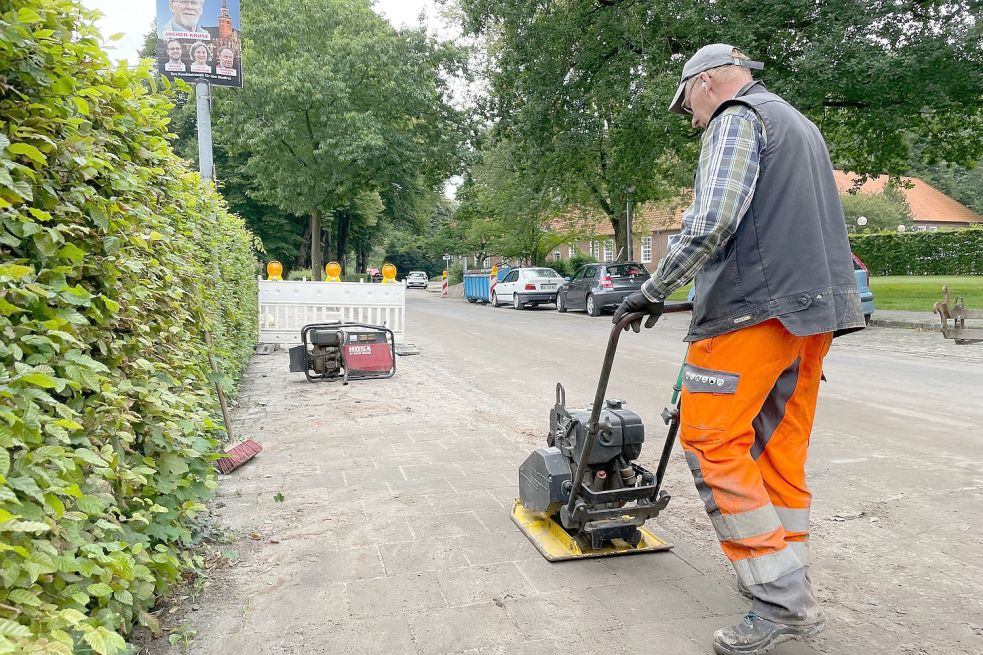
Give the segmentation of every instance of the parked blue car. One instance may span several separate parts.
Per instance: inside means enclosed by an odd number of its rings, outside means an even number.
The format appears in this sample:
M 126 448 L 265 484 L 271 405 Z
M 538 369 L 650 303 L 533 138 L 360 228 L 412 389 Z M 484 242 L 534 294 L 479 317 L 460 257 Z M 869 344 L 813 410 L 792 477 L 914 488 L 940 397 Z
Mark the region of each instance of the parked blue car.
M 874 300 L 874 296 L 869 284 L 869 272 L 866 266 L 856 255 L 852 255 L 856 281 L 861 301 L 862 309 L 866 322 L 869 326 L 872 315 L 875 310 Z
M 869 272 L 866 266 L 856 255 L 852 255 L 854 268 L 855 278 L 861 301 L 862 309 L 866 323 L 870 324 L 872 315 L 875 310 L 874 297 L 873 293 L 869 285 Z M 695 296 L 695 287 L 690 289 L 687 299 L 691 303 Z

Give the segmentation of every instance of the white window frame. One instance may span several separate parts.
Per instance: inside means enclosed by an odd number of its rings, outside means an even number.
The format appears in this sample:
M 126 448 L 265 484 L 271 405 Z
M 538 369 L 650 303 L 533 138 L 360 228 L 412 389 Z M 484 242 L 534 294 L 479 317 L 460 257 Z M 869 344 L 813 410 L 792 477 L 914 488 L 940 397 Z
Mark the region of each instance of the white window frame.
M 604 255 L 603 260 L 605 263 L 614 261 L 614 242 L 610 239 L 605 239 L 604 242 Z
M 640 250 L 640 259 L 641 263 L 652 263 L 652 256 L 653 236 L 646 236 L 641 239 Z
M 592 240 L 589 242 L 590 252 L 591 259 L 598 260 L 600 256 L 600 244 L 598 240 Z
M 559 247 L 557 247 L 553 254 L 553 258 L 555 262 L 560 260 L 562 256 L 561 251 Z

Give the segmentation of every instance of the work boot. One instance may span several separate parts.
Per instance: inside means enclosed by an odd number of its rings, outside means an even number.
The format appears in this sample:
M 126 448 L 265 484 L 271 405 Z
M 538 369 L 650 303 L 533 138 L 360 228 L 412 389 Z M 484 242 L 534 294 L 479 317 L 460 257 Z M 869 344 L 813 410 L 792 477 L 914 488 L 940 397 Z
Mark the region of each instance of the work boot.
M 815 636 L 825 630 L 826 624 L 824 617 L 808 625 L 793 625 L 774 622 L 749 612 L 738 625 L 715 631 L 713 645 L 716 655 L 763 655 L 782 642 L 803 639 Z

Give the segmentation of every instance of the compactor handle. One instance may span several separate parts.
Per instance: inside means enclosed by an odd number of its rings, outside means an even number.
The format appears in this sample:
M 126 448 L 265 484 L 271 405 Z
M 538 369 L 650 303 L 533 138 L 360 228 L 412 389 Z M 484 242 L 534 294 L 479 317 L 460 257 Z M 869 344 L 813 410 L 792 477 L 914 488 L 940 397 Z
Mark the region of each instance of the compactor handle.
M 621 335 L 633 321 L 645 318 L 649 314 L 642 312 L 636 312 L 625 315 L 618 323 L 614 325 L 610 333 L 596 392 L 590 420 L 587 427 L 587 441 L 581 453 L 567 505 L 567 511 L 572 514 L 577 496 L 581 488 L 583 477 L 585 473 L 588 459 L 599 431 L 598 421 L 609 381 L 614 358 Z M 662 314 L 692 311 L 694 304 L 687 302 L 665 304 Z

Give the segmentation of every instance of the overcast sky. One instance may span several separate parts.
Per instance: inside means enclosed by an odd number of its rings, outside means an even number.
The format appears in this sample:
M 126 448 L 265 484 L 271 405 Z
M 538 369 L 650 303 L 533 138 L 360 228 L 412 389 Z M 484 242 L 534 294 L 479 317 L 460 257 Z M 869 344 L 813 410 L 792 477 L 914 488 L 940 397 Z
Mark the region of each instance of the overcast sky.
M 115 59 L 125 59 L 135 62 L 145 34 L 150 30 L 155 11 L 156 4 L 155 0 L 82 0 L 82 4 L 92 9 L 96 9 L 106 14 L 98 23 L 104 38 L 120 32 L 125 35 L 123 39 L 107 47 L 112 49 L 111 56 Z M 434 0 L 376 0 L 376 10 L 398 26 L 416 26 L 421 11 L 427 12 L 427 24 L 429 28 L 446 35 L 447 28 L 441 24 Z M 246 2 L 258 0 L 241 0 L 240 4 Z

